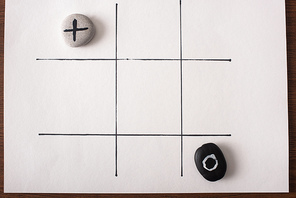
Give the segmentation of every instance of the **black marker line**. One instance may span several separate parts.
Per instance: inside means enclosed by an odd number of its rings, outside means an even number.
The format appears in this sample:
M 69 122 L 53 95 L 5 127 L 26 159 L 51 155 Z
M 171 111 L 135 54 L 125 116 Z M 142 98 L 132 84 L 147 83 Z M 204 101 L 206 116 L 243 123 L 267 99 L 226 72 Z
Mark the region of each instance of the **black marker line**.
M 187 137 L 229 137 L 233 135 L 229 134 L 181 134 L 161 134 L 157 133 L 155 134 L 151 133 L 145 134 L 127 134 L 129 133 L 123 134 L 125 133 L 117 134 L 108 133 L 96 134 L 86 134 L 88 133 L 82 134 L 76 134 L 58 133 L 40 133 L 37 135 L 42 136 L 95 136 L 112 137 L 116 136 L 127 137 L 182 137 L 180 136 Z
M 77 28 L 77 21 L 78 20 L 74 19 L 72 25 L 73 23 L 73 29 L 65 29 L 64 32 L 73 32 L 73 40 L 75 43 L 76 39 L 76 35 L 77 31 L 83 31 L 89 29 L 87 27 L 85 28 Z
M 40 61 L 114 61 L 117 59 L 111 58 L 82 58 L 84 59 L 80 58 L 38 58 L 35 60 Z
M 139 58 L 119 58 L 115 59 L 109 58 L 84 58 L 86 59 L 78 58 L 36 58 L 37 61 L 117 61 L 115 60 L 120 61 L 181 61 L 181 59 L 167 58 L 168 59 L 153 58 L 149 59 Z M 231 59 L 202 59 L 188 58 L 186 59 L 182 58 L 182 61 L 195 62 L 193 61 L 204 62 L 230 62 L 233 60 Z
M 115 175 L 117 178 L 118 174 L 118 133 L 117 129 L 118 125 L 118 105 L 117 96 L 118 98 L 117 92 L 118 94 L 117 85 L 118 81 L 117 80 L 118 75 L 117 77 L 118 52 L 118 3 L 116 3 L 116 11 L 115 16 L 116 14 L 115 21 Z
M 169 58 L 165 59 L 155 58 L 148 59 L 130 58 L 125 58 L 127 59 L 122 59 L 122 60 L 139 61 L 203 61 L 208 62 L 206 61 L 215 62 L 213 61 L 220 62 L 231 62 L 231 59 L 203 59 L 191 58 L 183 59 L 185 58 L 179 59 Z
M 180 0 L 180 19 L 179 23 L 180 29 L 180 85 L 181 99 L 180 97 L 181 103 L 181 124 L 180 128 L 181 132 L 181 139 L 180 137 L 181 145 L 181 177 L 183 177 L 183 142 L 183 49 L 182 30 L 182 0 Z

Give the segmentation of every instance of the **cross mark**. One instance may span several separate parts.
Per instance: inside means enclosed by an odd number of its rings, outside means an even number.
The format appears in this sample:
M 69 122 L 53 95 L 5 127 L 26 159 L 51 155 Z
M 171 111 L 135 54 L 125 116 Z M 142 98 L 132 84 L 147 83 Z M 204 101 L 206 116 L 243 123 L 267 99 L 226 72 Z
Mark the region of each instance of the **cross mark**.
M 77 28 L 77 21 L 75 18 L 73 21 L 73 29 L 65 29 L 64 32 L 73 32 L 73 40 L 75 43 L 76 39 L 76 32 L 79 31 L 83 31 L 88 29 L 88 27 L 84 28 Z

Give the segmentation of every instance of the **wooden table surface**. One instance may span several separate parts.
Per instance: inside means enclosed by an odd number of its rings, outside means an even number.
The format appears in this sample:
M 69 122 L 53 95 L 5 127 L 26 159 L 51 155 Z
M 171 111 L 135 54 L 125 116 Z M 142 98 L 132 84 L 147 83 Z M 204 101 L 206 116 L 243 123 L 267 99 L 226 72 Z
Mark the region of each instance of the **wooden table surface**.
M 140 198 L 153 197 L 157 198 L 178 197 L 190 198 L 195 197 L 216 197 L 220 198 L 225 197 L 290 197 L 296 198 L 296 0 L 286 0 L 286 13 L 287 35 L 287 47 L 288 69 L 288 84 L 289 124 L 289 153 L 290 157 L 289 164 L 290 168 L 289 169 L 290 193 L 280 194 L 208 194 L 75 194 L 3 194 L 4 178 L 4 127 L 3 114 L 4 82 L 4 34 L 5 12 L 5 0 L 0 0 L 0 67 L 0 79 L 1 97 L 0 104 L 0 117 L 1 121 L 0 126 L 0 167 L 1 171 L 0 184 L 0 197 L 5 197 L 10 198 L 17 197 L 44 198 L 59 197 L 63 198 L 68 197 L 105 197 L 109 198 L 113 197 L 128 198 L 138 197 Z

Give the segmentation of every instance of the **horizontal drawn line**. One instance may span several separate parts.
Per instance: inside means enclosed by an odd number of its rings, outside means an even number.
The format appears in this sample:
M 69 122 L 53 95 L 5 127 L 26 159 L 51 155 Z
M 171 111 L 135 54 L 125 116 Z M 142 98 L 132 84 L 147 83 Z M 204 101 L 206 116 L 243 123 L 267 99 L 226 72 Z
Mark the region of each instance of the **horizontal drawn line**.
M 180 134 L 116 134 L 118 135 L 114 134 L 76 134 L 58 133 L 40 133 L 37 135 L 42 136 L 104 136 L 109 137 L 107 136 L 115 137 L 113 136 L 131 137 L 179 137 L 182 135 Z M 231 134 L 184 134 L 181 136 L 190 137 L 199 137 L 203 136 L 207 137 L 207 136 L 211 137 L 216 136 L 231 136 Z
M 76 28 L 76 31 L 80 31 L 87 30 L 89 28 Z M 64 32 L 73 32 L 73 29 L 65 29 Z
M 38 58 L 35 60 L 40 61 L 117 61 L 157 61 L 190 61 L 209 62 L 230 62 L 233 60 L 231 59 L 197 59 L 191 58 L 185 59 L 187 58 L 177 59 L 171 58 L 163 59 L 153 58 L 149 59 L 133 58 L 120 58 L 116 59 L 110 58 L 84 58 L 86 59 L 78 58 Z
M 109 58 L 111 59 L 105 58 L 101 58 L 95 59 L 91 58 L 87 59 L 73 58 L 74 59 L 68 58 L 38 58 L 35 60 L 40 61 L 115 61 L 116 59 Z M 118 58 L 117 60 L 119 60 Z

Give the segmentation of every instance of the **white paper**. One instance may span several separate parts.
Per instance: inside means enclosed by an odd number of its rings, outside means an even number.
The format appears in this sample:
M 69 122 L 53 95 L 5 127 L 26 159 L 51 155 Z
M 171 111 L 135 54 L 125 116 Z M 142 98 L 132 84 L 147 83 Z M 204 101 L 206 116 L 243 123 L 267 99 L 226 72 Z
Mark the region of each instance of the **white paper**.
M 52 193 L 56 192 L 131 193 L 179 192 L 183 193 L 208 192 L 288 192 L 289 181 L 288 171 L 287 78 L 285 24 L 285 0 L 182 0 L 180 13 L 180 0 L 62 0 L 10 0 L 6 2 L 5 33 L 5 84 L 4 115 L 5 137 L 4 192 Z M 227 171 L 224 178 L 216 182 L 209 182 L 200 175 L 194 163 L 194 154 L 197 148 L 208 142 L 216 143 L 224 153 L 227 163 Z M 95 38 L 87 45 L 79 48 L 70 48 L 63 42 L 61 24 L 64 18 L 73 13 L 82 13 L 92 20 L 97 30 Z M 66 136 L 38 135 L 42 133 L 55 134 L 105 134 L 105 136 Z M 181 136 L 181 134 L 219 134 L 230 134 L 231 136 Z M 36 59 L 115 59 L 111 60 L 40 60 Z M 208 59 L 231 59 L 231 61 L 212 61 Z M 116 45 L 118 58 L 116 71 Z M 158 134 L 166 134 L 170 136 L 154 136 Z M 116 22 L 116 3 L 118 17 Z

